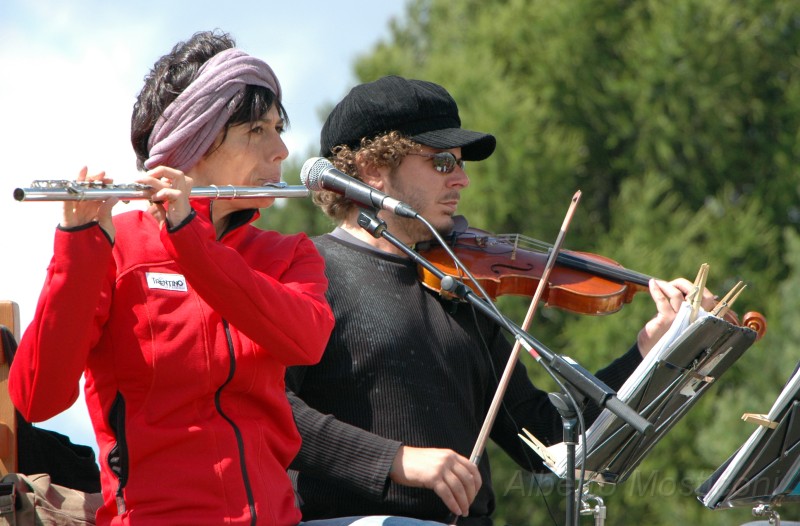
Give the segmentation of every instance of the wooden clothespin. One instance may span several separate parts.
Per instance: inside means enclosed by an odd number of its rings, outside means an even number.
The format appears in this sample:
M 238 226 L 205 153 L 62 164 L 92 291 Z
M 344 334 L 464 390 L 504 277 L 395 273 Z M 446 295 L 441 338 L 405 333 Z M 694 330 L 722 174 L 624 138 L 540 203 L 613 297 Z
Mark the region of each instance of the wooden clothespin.
M 531 433 L 527 429 L 523 428 L 522 430 L 526 435 L 518 434 L 519 437 L 543 459 L 545 463 L 551 466 L 556 466 L 556 459 L 551 455 L 546 446 Z
M 708 263 L 703 263 L 700 267 L 692 289 L 689 295 L 687 295 L 687 300 L 691 306 L 690 323 L 692 323 L 696 320 L 702 301 L 703 293 L 706 285 L 709 267 Z
M 745 282 L 739 281 L 726 295 L 722 300 L 720 300 L 711 312 L 712 316 L 722 317 L 725 315 L 746 286 Z
M 776 429 L 779 423 L 775 421 L 770 420 L 767 415 L 750 413 L 746 413 L 741 416 L 743 421 L 750 423 L 754 423 L 758 425 L 766 427 L 770 429 Z

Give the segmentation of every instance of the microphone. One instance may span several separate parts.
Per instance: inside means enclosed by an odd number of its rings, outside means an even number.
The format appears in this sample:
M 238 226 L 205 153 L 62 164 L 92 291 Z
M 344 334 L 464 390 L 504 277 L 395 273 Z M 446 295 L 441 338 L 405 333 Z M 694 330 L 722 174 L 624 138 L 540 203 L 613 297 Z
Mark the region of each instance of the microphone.
M 367 207 L 372 207 L 389 211 L 399 216 L 411 218 L 418 218 L 418 213 L 408 205 L 379 191 L 372 187 L 338 170 L 328 159 L 321 157 L 313 157 L 306 161 L 301 170 L 301 181 L 305 187 L 312 191 L 328 190 L 341 195 L 360 205 Z

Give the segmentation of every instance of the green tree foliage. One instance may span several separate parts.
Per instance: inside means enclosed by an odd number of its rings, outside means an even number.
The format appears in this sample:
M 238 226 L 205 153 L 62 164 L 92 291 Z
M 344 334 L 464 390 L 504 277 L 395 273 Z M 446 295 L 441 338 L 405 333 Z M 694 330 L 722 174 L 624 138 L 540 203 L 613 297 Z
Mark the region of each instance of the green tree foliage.
M 354 69 L 360 81 L 369 81 L 390 73 L 431 80 L 446 86 L 458 101 L 464 127 L 491 131 L 498 137 L 498 149 L 488 161 L 467 164 L 472 186 L 464 192 L 461 209 L 472 225 L 496 233 L 517 232 L 542 240 L 555 239 L 572 196 L 579 189 L 583 196 L 566 238 L 566 248 L 605 255 L 636 271 L 667 279 L 680 276 L 693 280 L 701 263 L 710 264 L 709 288 L 722 295 L 740 279 L 749 284 L 734 308 L 765 313 L 770 330 L 657 445 L 627 482 L 601 491 L 609 508 L 607 524 L 739 524 L 750 519 L 749 510 L 708 511 L 691 493 L 753 430 L 738 419 L 743 412 L 766 412 L 800 357 L 796 349 L 800 328 L 800 249 L 798 196 L 800 169 L 800 5 L 796 0 L 560 0 L 410 0 L 404 19 L 392 21 L 386 38 L 359 58 Z M 595 370 L 629 347 L 654 308 L 647 292 L 641 292 L 618 314 L 593 318 L 541 307 L 531 329 L 541 342 Z M 490 443 L 487 453 L 493 458 L 498 524 L 551 524 L 563 522 L 563 493 L 550 476 L 530 477 Z M 266 225 L 281 230 L 317 232 L 331 226 L 303 200 L 294 200 L 267 213 Z M 503 297 L 497 302 L 508 316 L 521 320 L 527 306 L 525 299 Z M 532 378 L 545 390 L 555 388 L 538 366 L 523 356 Z M 782 518 L 800 518 L 798 510 L 782 510 Z

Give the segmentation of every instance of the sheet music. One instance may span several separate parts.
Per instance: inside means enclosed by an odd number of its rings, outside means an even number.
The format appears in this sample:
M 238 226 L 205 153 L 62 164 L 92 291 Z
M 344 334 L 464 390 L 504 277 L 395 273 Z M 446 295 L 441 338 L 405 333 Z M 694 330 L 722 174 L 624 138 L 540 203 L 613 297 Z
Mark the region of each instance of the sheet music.
M 795 459 L 793 464 L 788 472 L 787 476 L 782 480 L 780 484 L 776 489 L 776 493 L 786 493 L 792 496 L 800 496 L 800 454 Z
M 678 337 L 685 333 L 690 325 L 690 317 L 692 313 L 692 305 L 684 301 L 669 329 L 659 340 L 617 392 L 617 397 L 622 401 L 628 403 L 631 397 L 650 377 L 650 373 L 665 356 Z M 609 410 L 604 410 L 590 428 L 595 428 L 593 434 L 599 433 L 605 430 L 616 417 Z M 696 324 L 710 315 L 701 308 L 697 314 Z
M 743 468 L 748 464 L 750 458 L 763 446 L 763 442 L 772 430 L 766 426 L 759 426 L 728 462 L 726 467 L 718 477 L 706 494 L 700 500 L 706 507 L 715 508 L 730 498 L 729 492 L 736 489 L 731 487 L 737 482 L 737 478 L 746 479 L 746 473 L 742 473 Z M 776 399 L 767 415 L 767 419 L 774 422 L 780 420 L 797 398 L 800 391 L 800 370 L 796 370 L 779 395 Z M 778 494 L 798 491 L 796 487 L 788 487 L 792 484 L 796 485 L 798 462 L 796 461 L 782 482 L 773 490 Z
M 623 480 L 655 444 L 688 410 L 715 379 L 725 371 L 755 340 L 755 332 L 732 325 L 700 309 L 696 314 L 696 319 L 691 323 L 693 305 L 684 301 L 670 328 L 643 360 L 617 393 L 617 397 L 654 424 L 655 431 L 646 439 L 606 408 L 586 432 L 587 470 L 589 480 L 600 482 L 617 482 Z M 553 472 L 562 477 L 566 475 L 566 449 L 562 443 L 546 448 L 548 458 L 556 460 L 546 463 Z M 580 468 L 584 445 L 581 439 L 576 448 L 576 468 Z M 525 440 L 530 446 L 535 437 L 529 435 Z M 545 448 L 540 444 L 534 444 L 537 449 Z
M 632 391 L 634 391 L 646 377 L 646 372 L 652 369 L 656 361 L 662 359 L 672 343 L 683 333 L 686 331 L 690 324 L 690 319 L 692 312 L 692 305 L 684 300 L 672 324 L 668 330 L 659 340 L 619 390 L 617 394 L 618 398 L 623 401 L 627 401 Z M 700 307 L 695 323 L 710 315 Z

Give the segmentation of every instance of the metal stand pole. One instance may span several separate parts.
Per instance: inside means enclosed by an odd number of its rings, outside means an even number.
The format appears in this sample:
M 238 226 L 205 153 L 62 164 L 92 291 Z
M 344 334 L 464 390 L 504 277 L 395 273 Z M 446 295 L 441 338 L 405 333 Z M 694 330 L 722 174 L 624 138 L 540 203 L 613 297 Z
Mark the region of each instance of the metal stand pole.
M 562 419 L 563 433 L 563 440 L 567 447 L 567 459 L 565 483 L 566 526 L 576 525 L 578 517 L 576 512 L 577 497 L 575 475 L 575 461 L 578 432 L 578 422 L 576 409 L 573 405 L 568 397 L 562 393 L 550 393 L 549 398 L 561 415 Z

